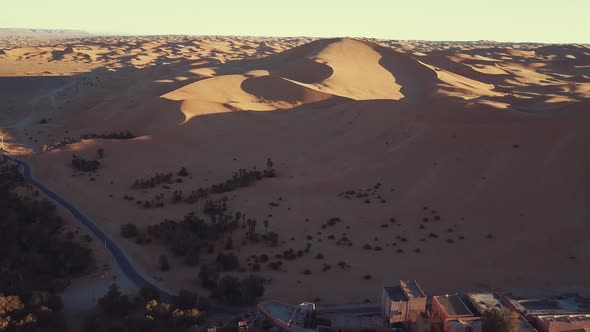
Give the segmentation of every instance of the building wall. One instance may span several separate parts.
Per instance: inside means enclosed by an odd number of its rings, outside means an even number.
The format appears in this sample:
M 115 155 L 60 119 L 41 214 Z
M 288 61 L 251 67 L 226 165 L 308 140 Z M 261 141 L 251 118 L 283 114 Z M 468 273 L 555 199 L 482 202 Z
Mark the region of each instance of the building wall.
M 432 321 L 437 322 L 441 322 L 447 319 L 448 318 L 446 312 L 435 298 L 433 298 L 431 311 Z
M 415 329 L 414 327 L 413 332 L 431 332 L 432 321 L 430 316 L 424 316 L 420 315 L 420 317 L 419 315 L 415 324 Z
M 481 321 L 479 320 L 463 321 L 451 320 L 447 320 L 444 324 L 444 329 L 443 327 L 444 332 L 482 332 Z
M 391 300 L 384 287 L 382 290 L 381 309 L 381 313 L 382 317 L 388 320 L 390 316 L 391 302 Z
M 412 322 L 416 322 L 417 318 L 420 314 L 421 313 L 426 311 L 426 302 L 427 298 L 426 297 L 422 297 L 420 298 L 411 298 L 408 303 L 408 319 Z
M 390 324 L 396 323 L 405 322 L 407 321 L 408 313 L 408 302 L 391 302 L 389 320 Z
M 537 317 L 536 320 L 536 326 L 539 332 L 558 332 L 574 330 L 579 329 L 590 329 L 590 319 L 574 321 L 551 321 L 543 320 Z

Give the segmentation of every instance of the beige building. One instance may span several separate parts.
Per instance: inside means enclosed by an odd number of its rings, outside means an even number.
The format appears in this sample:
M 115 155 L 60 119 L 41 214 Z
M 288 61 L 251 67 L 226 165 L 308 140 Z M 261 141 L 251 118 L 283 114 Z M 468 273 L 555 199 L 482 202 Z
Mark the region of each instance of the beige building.
M 332 317 L 331 321 L 329 326 L 317 326 L 317 332 L 361 332 L 365 331 L 378 332 L 389 332 L 389 326 L 385 320 L 379 317 L 364 317 L 340 315 Z
M 468 302 L 475 310 L 474 314 L 478 315 L 482 315 L 487 311 L 493 309 L 501 309 L 506 308 L 514 310 L 510 304 L 504 297 L 499 294 L 495 293 L 468 293 L 466 296 Z
M 507 299 L 515 310 L 530 318 L 537 329 L 542 332 L 558 332 L 565 331 L 569 332 L 590 330 L 590 301 L 587 299 L 576 294 L 564 294 L 566 295 L 555 296 L 551 298 L 523 299 L 516 299 L 512 297 L 507 297 Z
M 399 286 L 384 287 L 382 293 L 382 301 L 381 305 L 382 315 L 390 324 L 401 323 L 415 323 L 421 313 L 426 311 L 426 304 L 427 298 L 423 291 L 416 281 L 400 281 Z
M 431 314 L 433 322 L 443 322 L 450 319 L 466 318 L 474 316 L 473 312 L 468 308 L 458 295 L 447 295 L 443 296 L 433 296 L 432 303 Z
M 472 317 L 468 318 L 461 318 L 444 321 L 444 326 L 442 331 L 447 332 L 482 332 L 481 317 Z
M 557 332 L 590 331 L 590 314 L 574 314 L 570 315 L 557 315 L 535 316 L 534 319 L 539 332 Z
M 471 317 L 469 318 L 461 318 L 450 320 L 445 321 L 443 331 L 446 332 L 482 332 L 482 326 L 481 317 Z M 537 332 L 537 331 L 524 317 L 520 317 L 520 321 L 519 332 Z
M 415 332 L 431 332 L 432 330 L 432 320 L 429 313 L 428 312 L 424 312 L 419 315 L 415 324 L 413 327 L 412 331 Z

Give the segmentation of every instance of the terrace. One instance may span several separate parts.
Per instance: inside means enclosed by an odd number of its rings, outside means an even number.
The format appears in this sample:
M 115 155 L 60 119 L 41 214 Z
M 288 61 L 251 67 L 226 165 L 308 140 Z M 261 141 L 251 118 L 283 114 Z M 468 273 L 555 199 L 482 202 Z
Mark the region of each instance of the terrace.
M 447 296 L 434 296 L 433 299 L 443 311 L 445 318 L 449 318 L 470 317 L 474 316 L 472 312 L 463 302 L 458 295 L 449 295 Z
M 590 313 L 590 301 L 577 296 L 559 296 L 549 299 L 524 299 L 518 300 L 513 298 L 509 298 L 510 303 L 519 311 L 525 314 L 532 315 L 543 315 L 566 314 L 575 314 Z

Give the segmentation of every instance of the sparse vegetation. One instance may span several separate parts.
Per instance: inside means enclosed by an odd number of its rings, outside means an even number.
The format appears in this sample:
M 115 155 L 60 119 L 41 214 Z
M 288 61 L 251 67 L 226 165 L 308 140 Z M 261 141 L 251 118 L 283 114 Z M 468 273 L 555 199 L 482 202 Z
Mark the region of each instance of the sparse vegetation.
M 518 313 L 506 308 L 502 309 L 493 308 L 493 309 L 487 311 L 482 314 L 482 332 L 515 332 L 519 331 L 520 325 L 519 319 L 520 315 Z
M 238 257 L 231 253 L 229 254 L 221 253 L 217 255 L 216 262 L 217 263 L 221 271 L 231 271 L 236 270 L 239 266 L 239 262 Z
M 103 297 L 98 300 L 98 305 L 100 309 L 104 312 L 113 316 L 123 317 L 129 313 L 133 309 L 132 304 L 126 295 L 122 294 L 119 288 L 116 284 L 112 284 L 109 289 L 109 290 Z
M 131 187 L 133 189 L 142 189 L 153 188 L 158 185 L 164 183 L 171 184 L 173 183 L 172 179 L 173 175 L 171 172 L 165 174 L 163 173 L 156 172 L 154 176 L 146 179 L 140 179 L 136 180 Z
M 137 297 L 131 298 L 121 293 L 116 285 L 112 285 L 107 294 L 99 300 L 98 311 L 92 313 L 85 317 L 83 325 L 84 331 L 120 331 L 124 330 L 133 331 L 185 331 L 196 324 L 202 324 L 206 319 L 206 311 L 210 307 L 209 300 L 200 298 L 196 294 L 182 289 L 172 303 L 161 302 L 157 293 L 154 289 L 148 288 L 141 289 Z
M 276 261 L 278 262 L 272 262 L 268 264 L 268 267 L 272 270 L 276 271 L 280 269 L 282 265 L 282 262 L 280 261 Z
M 163 255 L 162 254 L 159 258 L 159 267 L 161 271 L 165 272 L 170 270 L 171 268 L 171 267 L 167 258 L 167 256 Z
M 82 134 L 79 139 L 77 139 L 67 136 L 55 143 L 47 145 L 43 145 L 41 151 L 46 152 L 51 151 L 62 147 L 68 145 L 80 142 L 83 139 L 130 139 L 135 137 L 128 131 L 124 133 L 123 132 L 119 133 L 103 134 Z M 96 151 L 99 153 L 100 157 L 100 152 Z
M 121 226 L 121 235 L 125 238 L 132 238 L 137 236 L 138 234 L 139 233 L 136 225 L 129 223 Z
M 116 133 L 116 132 L 105 134 L 92 134 L 94 133 L 81 134 L 80 137 L 82 140 L 97 139 L 132 139 L 136 137 L 129 131 L 124 131 L 126 132 L 122 132 Z
M 259 298 L 263 296 L 265 291 L 264 281 L 262 278 L 252 275 L 240 280 L 234 277 L 227 275 L 220 279 L 217 286 L 212 293 L 212 297 L 220 301 L 225 304 L 234 305 L 249 305 L 256 304 Z
M 99 168 L 100 164 L 101 163 L 96 160 L 86 160 L 80 157 L 75 154 L 73 154 L 71 163 L 73 167 L 77 170 L 84 172 L 91 172 L 95 171 Z

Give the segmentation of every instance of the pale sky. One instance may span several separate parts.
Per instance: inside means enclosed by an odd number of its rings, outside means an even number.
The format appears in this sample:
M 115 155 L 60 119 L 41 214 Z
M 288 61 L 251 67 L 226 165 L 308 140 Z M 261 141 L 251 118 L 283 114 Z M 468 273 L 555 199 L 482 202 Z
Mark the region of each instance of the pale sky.
M 590 43 L 590 0 L 352 0 L 110 0 L 93 0 L 89 1 L 73 0 L 1 0 L 0 28 L 28 28 L 79 29 L 94 33 L 145 34 L 236 35 L 267 36 L 366 37 L 393 39 L 448 40 L 482 40 L 572 43 Z

